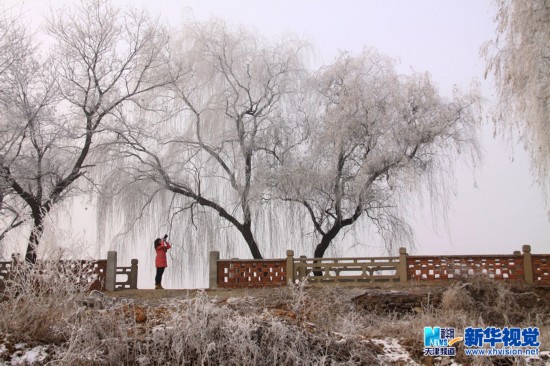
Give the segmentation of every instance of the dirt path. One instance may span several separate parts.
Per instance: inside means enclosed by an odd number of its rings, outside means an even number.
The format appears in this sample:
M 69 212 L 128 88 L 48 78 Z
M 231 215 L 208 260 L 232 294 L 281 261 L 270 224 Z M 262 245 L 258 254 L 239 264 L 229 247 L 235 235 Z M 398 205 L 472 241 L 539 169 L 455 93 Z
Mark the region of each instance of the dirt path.
M 150 305 L 158 304 L 171 299 L 186 299 L 195 297 L 199 293 L 205 292 L 209 297 L 214 298 L 216 297 L 223 301 L 229 298 L 235 297 L 254 296 L 267 296 L 275 291 L 281 291 L 281 288 L 267 288 L 265 289 L 172 289 L 156 290 L 152 289 L 136 290 L 119 290 L 112 292 L 105 292 L 104 294 L 109 298 L 114 298 L 118 301 L 124 299 L 129 299 L 149 304 Z
M 389 288 L 364 287 L 360 286 L 356 287 L 346 286 L 339 289 L 341 296 L 346 297 L 348 301 L 353 301 L 362 308 L 369 310 L 376 308 L 395 310 L 402 308 L 418 307 L 420 305 L 412 303 L 425 303 L 427 297 L 432 304 L 438 305 L 441 299 L 441 294 L 446 287 L 412 286 Z M 280 297 L 281 293 L 289 290 L 284 287 L 277 288 L 249 289 L 174 289 L 156 290 L 152 289 L 136 290 L 120 290 L 112 292 L 105 292 L 106 297 L 113 298 L 117 301 L 130 300 L 143 304 L 154 306 L 162 304 L 175 299 L 183 300 L 195 297 L 200 293 L 204 293 L 211 298 L 216 298 L 221 302 L 231 298 L 253 297 L 267 300 Z M 538 288 L 521 287 L 512 289 L 515 294 L 515 301 L 521 306 L 527 308 L 537 306 L 550 312 L 550 287 Z M 323 287 L 311 287 L 307 286 L 306 292 L 313 296 L 322 296 Z

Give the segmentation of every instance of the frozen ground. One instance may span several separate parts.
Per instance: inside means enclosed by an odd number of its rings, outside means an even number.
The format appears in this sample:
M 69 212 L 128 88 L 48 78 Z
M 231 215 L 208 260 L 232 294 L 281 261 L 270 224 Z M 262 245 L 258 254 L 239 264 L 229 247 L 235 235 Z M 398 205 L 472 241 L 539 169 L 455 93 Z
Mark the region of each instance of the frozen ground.
M 109 354 L 120 352 L 124 355 L 150 345 L 166 343 L 174 344 L 183 339 L 188 343 L 198 339 L 192 354 L 203 352 L 199 347 L 206 346 L 221 352 L 227 347 L 239 347 L 244 344 L 240 358 L 258 351 L 253 349 L 255 345 L 271 344 L 269 338 L 280 336 L 282 342 L 295 342 L 276 344 L 284 354 L 286 348 L 296 347 L 292 352 L 326 352 L 318 359 L 334 365 L 344 364 L 349 365 L 377 364 L 382 365 L 550 365 L 548 316 L 545 292 L 503 296 L 504 302 L 492 304 L 478 292 L 475 296 L 492 307 L 473 314 L 466 307 L 465 297 L 472 294 L 456 292 L 469 287 L 462 286 L 445 289 L 439 303 L 426 304 L 409 312 L 384 312 L 380 304 L 392 305 L 388 299 L 396 302 L 396 295 L 420 296 L 425 292 L 432 294 L 434 290 L 429 288 L 421 289 L 309 288 L 246 290 L 189 291 L 185 290 L 137 290 L 108 293 L 93 307 L 78 305 L 71 314 L 51 326 L 53 330 L 68 327 L 69 331 L 64 330 L 67 341 L 47 342 L 45 336 L 39 341 L 30 336 L 6 333 L 0 334 L 0 365 L 82 364 L 128 364 L 151 365 L 162 354 L 136 354 L 124 362 L 116 358 L 109 359 Z M 522 358 L 468 358 L 464 356 L 427 358 L 422 356 L 423 326 L 456 326 L 459 330 L 462 324 L 474 325 L 475 317 L 497 320 L 496 308 L 510 320 L 518 312 L 526 316 L 521 320 L 541 327 L 542 352 L 538 357 Z M 369 305 L 364 301 L 377 302 L 374 310 L 365 310 Z M 309 349 L 297 347 L 299 342 L 313 346 Z M 496 289 L 484 288 L 484 296 Z M 257 338 L 259 334 L 267 334 L 264 338 Z M 445 295 L 452 295 L 451 301 Z M 543 305 L 535 309 L 535 304 Z M 242 364 L 242 360 L 233 364 Z

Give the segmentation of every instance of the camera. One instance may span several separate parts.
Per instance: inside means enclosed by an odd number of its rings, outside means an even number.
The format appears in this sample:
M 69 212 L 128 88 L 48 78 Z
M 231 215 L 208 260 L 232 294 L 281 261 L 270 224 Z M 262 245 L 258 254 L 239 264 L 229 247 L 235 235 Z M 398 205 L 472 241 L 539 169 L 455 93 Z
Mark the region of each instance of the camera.
M 168 234 L 165 234 L 163 238 L 163 240 L 166 240 L 168 238 Z

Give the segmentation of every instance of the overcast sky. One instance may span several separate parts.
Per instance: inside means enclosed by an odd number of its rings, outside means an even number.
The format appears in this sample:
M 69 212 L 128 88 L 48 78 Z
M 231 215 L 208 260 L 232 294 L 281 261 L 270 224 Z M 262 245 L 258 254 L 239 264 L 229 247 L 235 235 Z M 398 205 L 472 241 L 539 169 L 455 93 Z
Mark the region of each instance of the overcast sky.
M 483 80 L 484 63 L 479 56 L 479 49 L 482 43 L 492 38 L 494 30 L 492 2 L 488 0 L 382 0 L 378 1 L 324 0 L 151 0 L 131 1 L 135 5 L 142 5 L 155 12 L 176 28 L 185 19 L 205 20 L 214 17 L 252 27 L 265 36 L 276 37 L 286 33 L 293 33 L 309 41 L 313 47 L 311 66 L 315 67 L 331 62 L 341 49 L 357 53 L 365 46 L 375 47 L 384 53 L 399 60 L 398 71 L 406 74 L 412 70 L 430 73 L 444 95 L 449 95 L 454 84 L 466 89 L 475 78 L 480 82 L 488 106 L 494 98 L 490 81 Z M 482 130 L 483 164 L 475 173 L 464 167 L 457 171 L 457 193 L 451 201 L 452 207 L 447 231 L 442 227 L 435 233 L 429 212 L 419 211 L 415 226 L 418 242 L 416 253 L 429 254 L 510 253 L 521 248 L 521 244 L 532 244 L 534 252 L 550 252 L 550 226 L 542 190 L 535 184 L 529 170 L 529 161 L 520 145 L 508 144 L 500 137 L 493 138 L 493 125 L 487 122 Z M 39 18 L 47 11 L 47 3 L 39 0 L 11 1 L 6 3 L 22 5 L 30 18 Z M 54 8 L 68 1 L 52 1 Z M 130 1 L 116 0 L 117 5 Z

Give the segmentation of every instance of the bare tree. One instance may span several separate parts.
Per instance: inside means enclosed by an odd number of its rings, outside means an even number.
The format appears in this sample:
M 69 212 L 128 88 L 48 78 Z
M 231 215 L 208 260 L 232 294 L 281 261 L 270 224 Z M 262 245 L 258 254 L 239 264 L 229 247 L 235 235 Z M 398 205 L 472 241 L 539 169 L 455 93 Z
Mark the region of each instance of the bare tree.
M 303 71 L 302 58 L 304 43 L 293 39 L 284 39 L 279 42 L 268 42 L 241 28 L 232 29 L 221 21 L 212 21 L 204 24 L 193 24 L 185 28 L 182 39 L 178 43 L 179 54 L 173 55 L 179 69 L 187 70 L 185 75 L 172 85 L 168 95 L 161 95 L 149 108 L 157 110 L 160 104 L 168 109 L 168 117 L 155 113 L 141 118 L 149 121 L 147 127 L 128 120 L 128 129 L 120 132 L 125 145 L 131 149 L 116 153 L 132 157 L 136 165 L 126 164 L 135 181 L 142 181 L 146 177 L 174 194 L 187 198 L 188 209 L 199 211 L 202 207 L 213 212 L 239 231 L 254 258 L 263 258 L 254 233 L 254 209 L 258 207 L 267 188 L 263 172 L 278 159 L 279 136 L 290 100 L 299 90 Z
M 448 172 L 454 156 L 461 151 L 477 151 L 475 119 L 473 113 L 473 98 L 456 95 L 451 102 L 441 97 L 427 75 L 397 76 L 390 59 L 372 50 L 366 50 L 356 57 L 344 53 L 331 65 L 322 68 L 311 78 L 312 98 L 307 102 L 313 106 L 302 124 L 311 133 L 305 143 L 291 150 L 278 174 L 278 187 L 284 200 L 300 203 L 304 206 L 319 238 L 314 254 L 318 258 L 322 257 L 338 234 L 364 217 L 374 223 L 387 241 L 410 239 L 412 233 L 401 212 L 404 206 L 403 197 L 408 192 L 426 187 L 434 197 L 446 192 L 436 179 L 436 175 Z
M 481 50 L 487 62 L 486 75 L 491 74 L 495 77 L 498 99 L 498 107 L 494 116 L 497 127 L 517 131 L 522 138 L 526 148 L 531 156 L 534 169 L 542 183 L 548 183 L 550 167 L 550 29 L 550 2 L 546 0 L 496 0 L 497 12 L 495 18 L 497 25 L 497 34 L 494 40 L 486 43 Z
M 170 72 L 166 72 L 166 49 L 169 37 L 166 30 L 146 13 L 129 8 L 124 11 L 114 8 L 105 0 L 84 1 L 78 7 L 70 7 L 54 12 L 46 28 L 55 41 L 48 59 L 42 60 L 38 52 L 33 52 L 12 65 L 2 87 L 5 107 L 12 102 L 13 113 L 2 116 L 14 127 L 1 152 L 2 174 L 9 195 L 22 202 L 33 222 L 26 254 L 27 261 L 34 263 L 36 259 L 36 250 L 44 229 L 44 219 L 54 206 L 69 194 L 76 181 L 87 174 L 95 162 L 92 153 L 94 145 L 109 124 L 117 119 L 112 117 L 123 112 L 123 106 L 128 103 L 138 103 L 141 96 L 172 81 Z
M 26 218 L 24 210 L 24 206 L 15 193 L 10 180 L 10 167 L 24 148 L 22 144 L 21 138 L 26 132 L 27 124 L 32 123 L 25 120 L 42 114 L 42 108 L 48 101 L 50 93 L 40 85 L 44 75 L 39 73 L 38 68 L 43 67 L 34 58 L 35 47 L 30 37 L 17 17 L 11 17 L 6 13 L 2 12 L 0 16 L 0 116 L 0 184 L 0 240 L 4 239 L 8 232 L 24 223 Z M 33 91 L 29 90 L 36 86 L 46 97 L 40 102 Z M 36 103 L 31 109 L 29 103 Z M 31 80 L 35 75 L 37 80 Z

